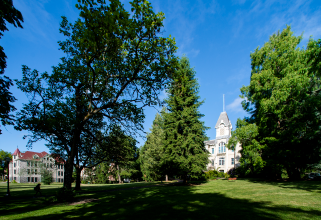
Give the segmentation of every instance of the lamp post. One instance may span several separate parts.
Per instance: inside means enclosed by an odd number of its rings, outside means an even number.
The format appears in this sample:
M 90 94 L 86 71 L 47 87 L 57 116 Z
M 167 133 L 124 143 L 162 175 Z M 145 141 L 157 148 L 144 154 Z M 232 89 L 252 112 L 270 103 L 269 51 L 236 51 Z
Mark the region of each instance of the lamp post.
M 5 161 L 9 162 L 8 163 L 8 168 L 7 179 L 8 177 L 7 184 L 7 192 L 6 196 L 10 197 L 8 196 L 10 196 L 9 183 L 9 164 L 11 159 L 8 157 L 4 159 L 6 160 Z

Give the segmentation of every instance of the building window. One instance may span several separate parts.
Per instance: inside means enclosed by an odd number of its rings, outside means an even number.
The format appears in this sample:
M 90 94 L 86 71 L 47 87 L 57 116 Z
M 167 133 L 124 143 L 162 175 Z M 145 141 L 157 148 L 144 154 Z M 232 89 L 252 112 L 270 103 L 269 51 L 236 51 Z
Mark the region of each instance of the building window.
M 37 162 L 35 162 L 35 167 L 37 167 Z
M 214 148 L 212 148 L 212 154 L 214 154 Z
M 61 182 L 63 182 L 63 179 L 61 179 Z
M 14 163 L 14 167 L 16 167 L 16 163 Z
M 50 162 L 50 168 L 52 168 L 52 164 Z
M 211 165 L 214 166 L 214 160 L 212 158 L 211 163 Z
M 58 171 L 58 176 L 60 176 L 60 171 Z
M 61 165 L 61 169 L 63 169 L 63 165 Z
M 30 174 L 30 169 L 27 169 L 27 174 Z
M 16 170 L 14 170 L 14 174 L 16 174 Z
M 219 159 L 219 165 L 224 165 L 225 163 L 225 159 L 226 158 L 222 157 L 220 158 Z
M 58 178 L 58 182 L 60 182 L 60 178 Z
M 30 162 L 28 160 L 27 162 L 27 166 L 30 166 Z
M 37 175 L 37 169 L 35 169 L 35 173 L 33 174 Z
M 223 142 L 222 141 L 219 145 L 219 153 L 225 153 L 226 151 L 225 143 Z
M 234 158 L 231 158 L 231 165 L 234 165 Z
M 33 166 L 33 162 L 32 161 L 30 162 L 31 166 Z
M 30 182 L 30 177 L 28 177 L 28 182 Z
M 34 177 L 31 177 L 31 182 L 34 182 Z
M 61 171 L 60 175 L 61 173 L 61 176 L 63 176 L 63 172 Z
M 16 177 L 14 177 L 14 180 L 16 180 Z
M 39 182 L 37 180 L 37 177 L 35 177 L 35 182 Z

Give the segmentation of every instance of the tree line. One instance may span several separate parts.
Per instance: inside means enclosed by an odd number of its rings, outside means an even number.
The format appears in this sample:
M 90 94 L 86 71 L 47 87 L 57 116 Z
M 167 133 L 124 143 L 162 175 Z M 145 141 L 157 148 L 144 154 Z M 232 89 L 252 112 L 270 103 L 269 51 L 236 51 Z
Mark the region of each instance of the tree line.
M 53 66 L 51 73 L 46 72 L 42 73 L 25 65 L 22 68 L 22 80 L 15 80 L 17 87 L 28 96 L 29 100 L 15 116 L 12 115 L 14 98 L 8 88 L 13 85 L 12 80 L 5 76 L 0 79 L 0 117 L 3 126 L 11 124 L 18 130 L 29 130 L 28 147 L 39 140 L 46 140 L 49 150 L 65 159 L 64 186 L 70 190 L 74 172 L 76 181 L 76 189 L 80 189 L 80 174 L 82 169 L 96 167 L 103 174 L 106 167 L 112 163 L 120 180 L 122 171 L 124 176 L 130 176 L 135 173 L 147 181 L 162 179 L 166 176 L 178 176 L 185 181 L 189 178 L 198 178 L 206 168 L 209 152 L 205 149 L 204 142 L 207 138 L 205 132 L 207 128 L 201 120 L 202 115 L 197 108 L 203 103 L 198 95 L 199 87 L 195 75 L 195 71 L 191 68 L 187 57 L 178 58 L 175 54 L 177 49 L 175 39 L 171 37 L 161 37 L 165 15 L 161 12 L 155 14 L 150 3 L 142 0 L 132 0 L 131 5 L 131 12 L 126 11 L 123 4 L 118 0 L 78 0 L 79 18 L 72 24 L 63 15 L 59 30 L 66 39 L 57 43 L 65 55 L 57 66 Z M 320 144 L 318 138 L 320 131 L 320 42 L 310 39 L 306 48 L 298 48 L 303 36 L 294 37 L 289 26 L 282 31 L 271 36 L 269 41 L 251 53 L 251 64 L 252 68 L 250 85 L 241 88 L 243 109 L 251 115 L 243 119 L 238 119 L 236 129 L 232 134 L 228 147 L 240 142 L 242 146 L 240 171 L 246 175 L 277 177 L 285 170 L 290 177 L 296 179 L 308 168 L 320 164 Z M 139 151 L 136 147 L 135 135 L 143 130 L 144 108 L 148 106 L 164 106 L 161 112 L 157 114 L 145 144 Z M 13 6 L 12 0 L 1 1 L 0 36 L 7 30 L 5 21 L 22 28 L 23 16 Z M 0 74 L 4 73 L 6 56 L 0 46 Z M 164 90 L 169 94 L 164 104 L 159 98 L 159 93 Z

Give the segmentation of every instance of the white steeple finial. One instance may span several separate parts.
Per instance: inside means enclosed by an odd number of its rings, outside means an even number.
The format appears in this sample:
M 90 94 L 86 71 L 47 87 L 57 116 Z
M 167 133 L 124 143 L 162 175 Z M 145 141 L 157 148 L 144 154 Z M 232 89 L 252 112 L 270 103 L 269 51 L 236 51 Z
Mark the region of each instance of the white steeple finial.
M 224 98 L 225 95 L 223 93 L 223 112 L 225 112 L 225 96 Z

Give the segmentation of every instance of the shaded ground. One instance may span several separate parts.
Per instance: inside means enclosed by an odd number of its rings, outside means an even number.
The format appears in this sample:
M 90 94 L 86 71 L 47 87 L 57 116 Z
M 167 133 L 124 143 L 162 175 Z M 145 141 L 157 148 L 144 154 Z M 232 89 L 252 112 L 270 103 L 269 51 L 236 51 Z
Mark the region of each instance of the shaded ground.
M 225 180 L 216 180 L 205 184 L 188 186 L 159 186 L 144 188 L 137 188 L 133 190 L 125 190 L 98 192 L 88 192 L 83 194 L 78 197 L 79 201 L 89 199 L 97 199 L 90 202 L 70 205 L 68 203 L 54 206 L 45 204 L 43 199 L 17 200 L 6 202 L 0 202 L 0 219 L 63 219 L 67 218 L 96 219 L 191 219 L 211 219 L 215 218 L 228 219 L 321 219 L 321 188 L 319 183 L 313 182 L 295 182 L 291 183 L 283 182 L 267 182 L 256 180 L 238 180 L 234 182 L 230 182 Z

